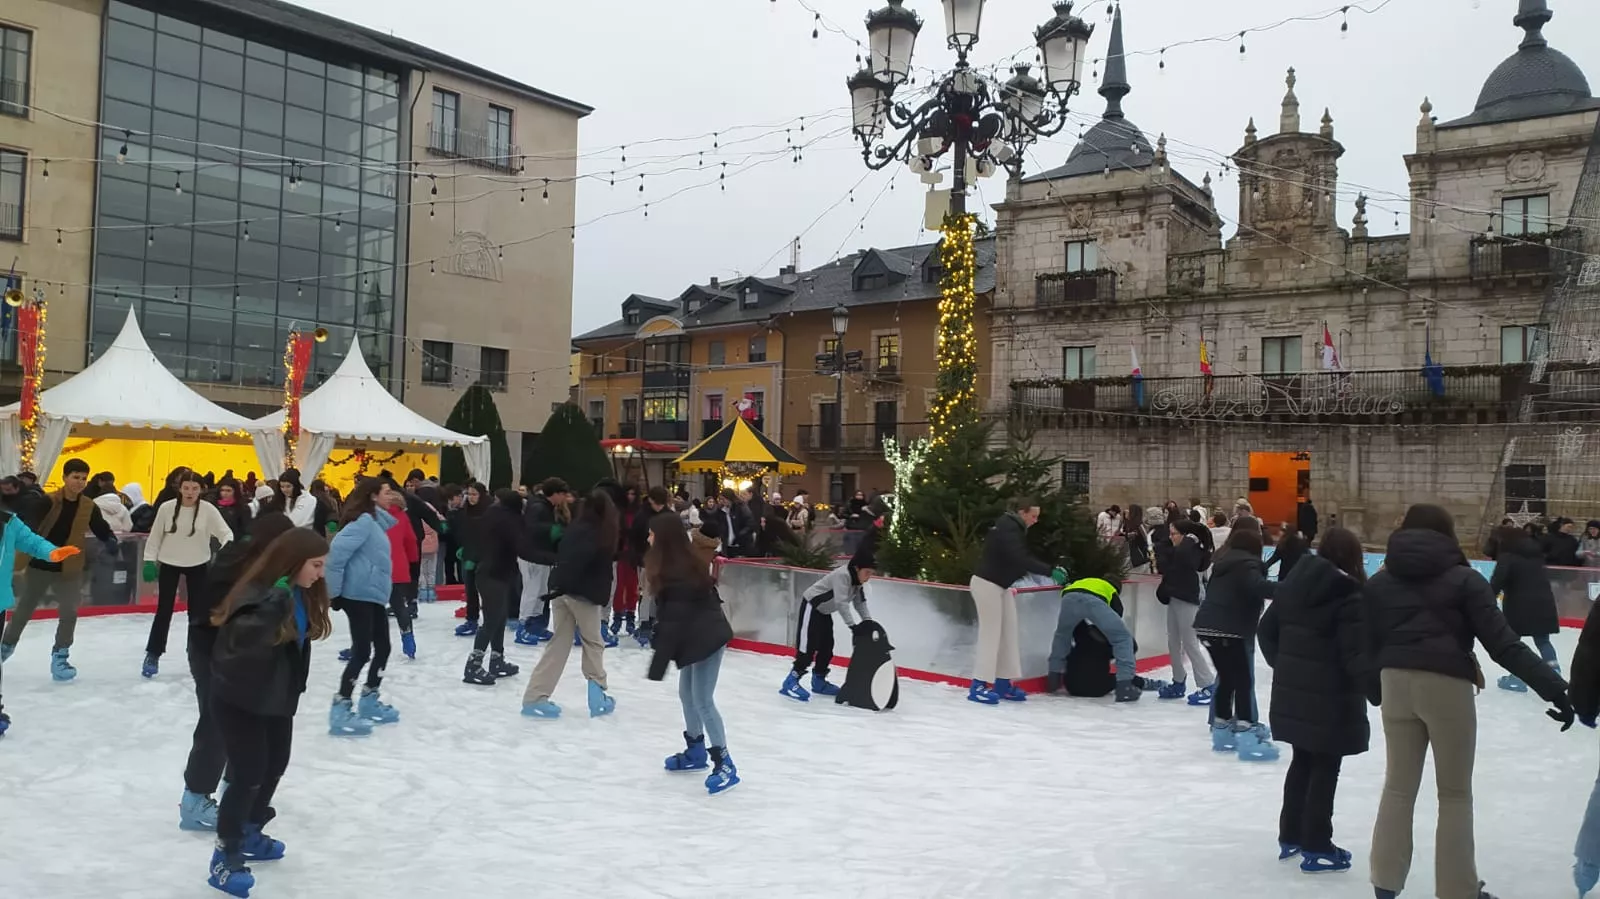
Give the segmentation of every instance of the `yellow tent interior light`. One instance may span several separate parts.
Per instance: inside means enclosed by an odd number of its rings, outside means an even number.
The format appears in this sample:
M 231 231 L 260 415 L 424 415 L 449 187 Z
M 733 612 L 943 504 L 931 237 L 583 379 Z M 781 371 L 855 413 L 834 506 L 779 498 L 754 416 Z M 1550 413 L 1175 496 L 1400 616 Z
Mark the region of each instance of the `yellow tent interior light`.
M 724 478 L 722 482 L 722 488 L 740 491 L 744 491 L 752 489 L 754 482 L 749 479 Z

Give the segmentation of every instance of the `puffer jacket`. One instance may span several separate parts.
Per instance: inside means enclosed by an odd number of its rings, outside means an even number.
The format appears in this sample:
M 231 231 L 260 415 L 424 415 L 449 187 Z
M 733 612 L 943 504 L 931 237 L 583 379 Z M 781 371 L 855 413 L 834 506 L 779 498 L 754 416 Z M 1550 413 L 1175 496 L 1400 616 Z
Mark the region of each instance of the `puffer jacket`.
M 1166 605 L 1175 600 L 1195 605 L 1201 602 L 1201 574 L 1210 564 L 1210 554 L 1201 544 L 1197 535 L 1186 534 L 1181 542 L 1175 546 L 1170 540 L 1162 540 L 1155 545 L 1155 554 L 1161 579 L 1156 595 L 1161 604 Z
M 580 518 L 567 529 L 559 545 L 557 561 L 551 573 L 548 586 L 551 594 L 573 597 L 601 606 L 607 605 L 612 597 L 614 553 L 599 546 L 599 529 L 590 519 Z
M 325 569 L 325 577 L 330 595 L 346 599 L 388 605 L 392 584 L 391 544 L 387 531 L 396 524 L 396 518 L 384 509 L 376 508 L 370 513 L 362 514 L 339 530 L 332 541 Z
M 670 663 L 681 669 L 704 660 L 728 644 L 733 639 L 733 630 L 723 610 L 720 597 L 714 586 L 670 583 L 659 586 L 654 596 L 656 623 L 652 638 L 654 653 L 647 674 L 650 680 L 662 680 Z
M 1380 705 L 1382 696 L 1377 674 L 1387 668 L 1429 671 L 1471 682 L 1480 674 L 1473 650 L 1474 640 L 1480 642 L 1493 660 L 1530 686 L 1541 698 L 1552 702 L 1563 694 L 1567 686 L 1558 674 L 1522 642 L 1500 611 L 1488 582 L 1469 566 L 1458 544 L 1450 537 L 1428 529 L 1401 529 L 1390 535 L 1384 566 L 1366 585 L 1363 609 L 1371 674 L 1367 686 L 1369 700 Z
M 239 600 L 218 632 L 212 654 L 212 699 L 260 716 L 293 716 L 307 685 L 311 653 L 308 641 L 292 639 L 282 644 L 275 642 L 285 620 L 294 618 L 296 601 L 291 589 L 281 580 L 278 585 L 254 587 L 250 595 Z
M 980 562 L 973 575 L 1005 589 L 1031 573 L 1047 577 L 1053 573 L 1053 566 L 1032 556 L 1027 544 L 1027 528 L 1019 515 L 1010 511 L 996 521 L 985 538 Z
M 1275 739 L 1307 751 L 1345 756 L 1367 752 L 1371 740 L 1366 697 L 1366 670 L 1360 584 L 1328 560 L 1308 554 L 1277 587 L 1274 601 L 1260 621 L 1259 640 L 1263 658 L 1274 670 L 1271 695 L 1270 723 Z
M 1524 537 L 1508 545 L 1500 545 L 1495 567 L 1490 578 L 1490 589 L 1497 594 L 1503 594 L 1502 605 L 1503 614 L 1509 626 L 1520 636 L 1550 635 L 1559 632 L 1559 617 L 1553 591 L 1540 549 L 1532 538 Z
M 1194 626 L 1197 633 L 1254 640 L 1266 600 L 1273 597 L 1276 585 L 1265 578 L 1265 564 L 1260 556 L 1241 549 L 1227 549 L 1216 558 L 1204 601 L 1196 615 Z

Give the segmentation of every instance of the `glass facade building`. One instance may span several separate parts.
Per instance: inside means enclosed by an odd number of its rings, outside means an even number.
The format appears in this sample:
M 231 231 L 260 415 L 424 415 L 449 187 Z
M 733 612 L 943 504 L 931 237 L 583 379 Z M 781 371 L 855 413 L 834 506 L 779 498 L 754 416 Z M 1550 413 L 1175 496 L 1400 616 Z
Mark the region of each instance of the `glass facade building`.
M 326 379 L 358 334 L 368 362 L 380 378 L 391 379 L 391 351 L 397 324 L 397 261 L 403 261 L 405 186 L 395 172 L 403 137 L 402 73 L 319 50 L 303 39 L 275 38 L 256 23 L 178 18 L 111 0 L 105 24 L 100 145 L 91 317 L 91 357 L 110 343 L 133 306 L 152 348 L 168 367 L 185 380 L 255 387 L 282 386 L 284 343 L 290 328 L 327 327 L 331 337 L 317 347 L 308 386 Z

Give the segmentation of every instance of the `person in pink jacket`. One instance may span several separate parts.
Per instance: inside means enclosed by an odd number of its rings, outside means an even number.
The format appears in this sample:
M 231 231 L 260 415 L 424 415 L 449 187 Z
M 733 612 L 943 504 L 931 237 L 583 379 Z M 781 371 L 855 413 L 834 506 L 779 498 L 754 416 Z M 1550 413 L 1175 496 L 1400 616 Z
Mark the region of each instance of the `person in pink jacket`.
M 405 512 L 405 494 L 395 485 L 388 495 L 395 501 L 388 509 L 395 523 L 386 529 L 391 548 L 392 584 L 390 602 L 401 636 L 402 650 L 409 660 L 415 658 L 416 648 L 410 611 L 417 586 L 412 580 L 410 572 L 420 561 L 420 548 L 415 530 Z

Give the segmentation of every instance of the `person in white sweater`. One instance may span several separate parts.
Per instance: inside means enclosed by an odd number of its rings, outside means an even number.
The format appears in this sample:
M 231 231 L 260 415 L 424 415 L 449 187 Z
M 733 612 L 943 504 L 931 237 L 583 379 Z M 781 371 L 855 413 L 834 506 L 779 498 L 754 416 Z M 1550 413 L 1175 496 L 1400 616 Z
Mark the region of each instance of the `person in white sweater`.
M 214 505 L 201 499 L 203 485 L 200 475 L 187 471 L 179 480 L 179 498 L 164 502 L 158 509 L 145 547 L 143 577 L 146 582 L 158 581 L 158 606 L 150 631 L 142 673 L 147 679 L 158 674 L 160 656 L 164 655 L 180 577 L 183 581 L 189 602 L 200 601 L 207 586 L 208 566 L 213 554 L 213 541 L 219 546 L 233 541 L 233 530 Z
M 315 496 L 305 491 L 301 484 L 299 472 L 294 469 L 289 469 L 278 479 L 284 503 L 283 511 L 288 515 L 297 527 L 313 527 L 318 501 Z

